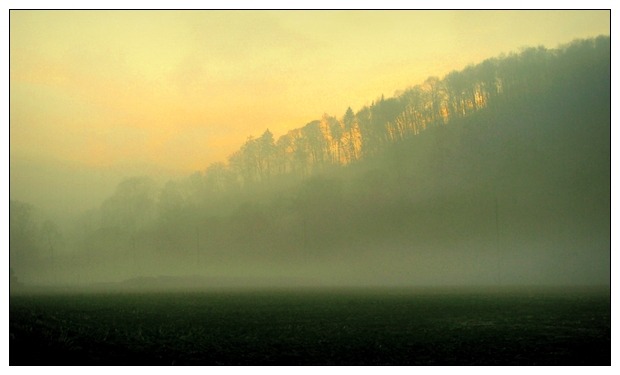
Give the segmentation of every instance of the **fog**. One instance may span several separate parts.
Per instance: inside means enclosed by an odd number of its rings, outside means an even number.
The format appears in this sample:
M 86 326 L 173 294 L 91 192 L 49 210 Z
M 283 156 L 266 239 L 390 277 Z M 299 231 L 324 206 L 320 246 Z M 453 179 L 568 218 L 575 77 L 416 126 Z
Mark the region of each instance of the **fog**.
M 34 163 L 11 164 L 10 245 L 11 285 L 17 288 L 37 287 L 110 288 L 205 288 L 235 286 L 396 286 L 463 285 L 611 285 L 611 232 L 610 37 L 601 36 L 547 49 L 543 47 L 524 48 L 520 52 L 493 57 L 440 77 L 431 77 L 390 97 L 381 95 L 368 104 L 333 116 L 327 114 L 277 137 L 267 128 L 257 137 L 251 137 L 225 160 L 190 174 L 152 166 L 95 172 L 77 165 L 81 176 Z M 45 170 L 42 179 L 28 182 L 27 168 Z M 30 185 L 35 193 L 42 186 L 50 187 L 45 195 L 28 194 L 15 188 Z

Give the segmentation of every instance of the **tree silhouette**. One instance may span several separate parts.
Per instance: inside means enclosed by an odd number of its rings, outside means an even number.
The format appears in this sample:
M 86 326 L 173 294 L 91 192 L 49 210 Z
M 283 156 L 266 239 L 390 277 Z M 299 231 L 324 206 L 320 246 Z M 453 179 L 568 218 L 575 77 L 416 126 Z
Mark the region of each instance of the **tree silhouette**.
M 268 128 L 258 140 L 258 145 L 259 159 L 258 163 L 259 167 L 259 172 L 260 180 L 262 181 L 266 179 L 268 180 L 272 173 L 272 166 L 273 166 L 276 153 L 276 148 L 273 136 Z
M 54 283 L 57 284 L 58 282 L 58 277 L 57 273 L 58 271 L 55 258 L 57 254 L 55 254 L 57 247 L 61 245 L 63 241 L 63 237 L 60 231 L 55 223 L 47 219 L 41 226 L 41 230 L 44 242 L 48 248 L 51 263 L 50 266 Z
M 156 215 L 156 194 L 157 192 L 154 181 L 148 177 L 133 177 L 124 180 L 118 185 L 114 194 L 104 202 L 101 207 L 104 226 L 113 227 L 127 234 L 129 238 L 133 263 L 134 274 L 137 271 L 138 264 L 137 243 L 137 238 L 138 232 L 148 224 L 153 221 Z
M 38 254 L 38 250 L 36 238 L 36 227 L 32 217 L 34 208 L 32 205 L 14 200 L 10 200 L 9 213 L 9 258 L 10 266 L 19 272 L 29 267 L 37 260 Z
M 326 151 L 329 148 L 328 143 L 320 126 L 322 122 L 318 121 L 313 121 L 304 126 L 301 130 L 303 138 L 307 139 L 307 144 L 311 160 L 311 164 L 313 168 L 313 172 L 317 172 L 323 169 L 325 165 Z
M 352 109 L 349 106 L 343 117 L 342 121 L 344 129 L 344 141 L 345 145 L 344 148 L 346 155 L 346 159 L 348 163 L 357 160 L 356 131 L 356 119 Z
M 428 112 L 429 122 L 435 125 L 443 122 L 443 96 L 442 83 L 438 77 L 433 76 L 428 78 L 424 83 L 424 90 L 426 94 L 427 110 Z

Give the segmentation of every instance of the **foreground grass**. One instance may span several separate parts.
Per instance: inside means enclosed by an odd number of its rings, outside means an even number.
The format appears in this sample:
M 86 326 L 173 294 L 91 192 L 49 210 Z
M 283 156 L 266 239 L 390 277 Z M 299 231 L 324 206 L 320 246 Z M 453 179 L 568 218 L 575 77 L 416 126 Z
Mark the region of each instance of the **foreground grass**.
M 23 295 L 10 297 L 10 365 L 368 365 L 611 365 L 610 290 L 582 289 L 527 289 L 498 291 L 449 289 L 417 290 L 394 289 L 300 290 L 282 291 L 218 291 L 192 293 Z

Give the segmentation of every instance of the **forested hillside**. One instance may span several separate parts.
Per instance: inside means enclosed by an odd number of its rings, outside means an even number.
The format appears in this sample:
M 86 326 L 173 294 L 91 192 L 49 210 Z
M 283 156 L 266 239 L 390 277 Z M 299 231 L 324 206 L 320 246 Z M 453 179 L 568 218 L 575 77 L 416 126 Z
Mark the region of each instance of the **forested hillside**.
M 337 116 L 326 115 L 276 139 L 268 129 L 260 137 L 250 137 L 229 159 L 159 188 L 149 177 L 128 178 L 99 208 L 82 216 L 71 231 L 62 234 L 51 222 L 34 223 L 29 205 L 11 201 L 10 220 L 11 265 L 24 282 L 88 282 L 118 280 L 139 276 L 175 275 L 304 277 L 335 284 L 481 284 L 610 283 L 611 122 L 610 37 L 601 36 L 594 39 L 578 40 L 556 49 L 532 48 L 486 60 L 440 78 L 434 76 L 387 99 L 382 95 L 369 106 Z

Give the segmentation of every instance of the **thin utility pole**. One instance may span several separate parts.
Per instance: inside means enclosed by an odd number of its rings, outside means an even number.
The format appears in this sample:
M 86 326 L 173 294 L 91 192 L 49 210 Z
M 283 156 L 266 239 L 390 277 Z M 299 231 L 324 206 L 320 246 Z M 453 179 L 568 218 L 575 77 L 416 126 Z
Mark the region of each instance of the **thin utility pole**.
M 136 248 L 136 237 L 135 230 L 132 239 L 133 266 L 133 271 L 134 277 L 137 277 L 137 267 Z
M 501 279 L 501 256 L 499 242 L 499 228 L 498 207 L 498 200 L 496 195 L 495 200 L 495 212 L 496 234 L 496 243 L 497 257 L 498 285 L 501 285 L 502 280 Z
M 54 253 L 54 249 L 52 244 L 51 246 L 51 240 L 50 243 L 51 261 L 52 275 L 55 286 L 57 283 L 57 277 L 55 268 Z
M 199 250 L 200 250 L 199 244 L 200 246 L 199 239 L 199 228 L 197 225 L 196 230 L 196 246 L 197 264 L 197 268 L 196 272 L 197 274 L 199 273 L 200 265 L 200 254 Z
M 90 247 L 87 247 L 86 250 L 86 266 L 87 274 L 85 277 L 85 283 L 87 284 L 92 282 L 92 268 L 90 256 Z
M 55 266 L 54 251 L 54 246 L 51 231 L 52 230 L 48 228 L 46 231 L 47 239 L 50 251 L 51 259 L 51 267 L 53 282 L 56 286 L 57 282 L 57 278 Z

